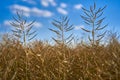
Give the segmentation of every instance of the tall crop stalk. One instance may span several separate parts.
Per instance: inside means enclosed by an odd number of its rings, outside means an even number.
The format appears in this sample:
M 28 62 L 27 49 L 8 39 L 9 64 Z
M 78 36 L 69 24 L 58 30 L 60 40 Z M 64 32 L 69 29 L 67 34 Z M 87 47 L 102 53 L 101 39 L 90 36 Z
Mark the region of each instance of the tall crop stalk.
M 88 38 L 91 43 L 92 46 L 98 45 L 101 40 L 102 38 L 103 40 L 104 35 L 105 37 L 106 31 L 105 31 L 101 34 L 97 32 L 99 32 L 104 29 L 104 28 L 108 26 L 108 24 L 107 24 L 103 26 L 102 27 L 103 20 L 104 22 L 105 17 L 101 18 L 103 14 L 103 10 L 107 7 L 105 6 L 102 8 L 100 8 L 96 9 L 96 5 L 95 2 L 93 6 L 90 6 L 89 10 L 88 10 L 84 8 L 82 8 L 82 9 L 84 13 L 84 15 L 81 15 L 81 18 L 84 20 L 85 24 L 86 24 L 91 27 L 92 27 L 92 30 L 88 30 L 84 28 L 80 28 L 86 32 L 91 33 L 91 37 L 89 34 Z
M 70 34 L 70 35 L 66 37 L 66 33 L 74 29 L 73 26 L 74 25 L 69 25 L 69 21 L 68 17 L 62 17 L 60 21 L 54 19 L 52 23 L 57 29 L 53 29 L 49 28 L 50 31 L 54 32 L 57 36 L 57 38 L 52 38 L 59 46 L 60 44 L 60 48 L 62 48 L 61 52 L 63 56 L 63 63 L 66 59 L 66 55 L 65 52 L 66 54 L 65 49 L 66 51 L 65 45 L 69 44 L 70 42 L 71 44 L 71 40 L 72 41 L 74 37 L 73 38 L 73 34 Z M 64 74 L 63 80 L 66 80 L 66 75 L 65 71 L 66 71 L 64 67 L 63 72 L 63 76 Z M 59 65 L 61 63 L 59 60 Z
M 19 14 L 21 13 L 17 12 L 17 17 L 13 17 L 13 20 L 15 20 L 9 23 L 13 26 L 13 27 L 12 31 L 14 36 L 21 42 L 24 44 L 22 45 L 26 45 L 26 42 L 31 40 L 36 37 L 37 33 L 36 35 L 36 31 L 32 31 L 33 25 L 35 21 L 36 20 L 34 20 L 29 23 L 28 24 L 27 20 L 23 15 L 23 13 Z
M 36 20 L 34 20 L 29 23 L 28 24 L 27 20 L 23 15 L 23 13 L 19 14 L 21 13 L 17 12 L 17 17 L 13 17 L 14 21 L 10 22 L 10 23 L 13 27 L 12 31 L 14 36 L 15 36 L 17 40 L 19 40 L 22 44 L 23 42 L 23 44 L 26 48 L 26 43 L 36 37 L 37 33 L 36 35 L 36 31 L 32 31 L 33 25 L 35 21 Z M 26 58 L 26 62 L 25 60 L 26 64 L 25 62 L 26 70 L 26 80 L 28 80 L 28 52 L 25 48 Z
M 55 27 L 56 28 L 58 28 L 56 30 L 54 29 L 49 28 L 50 31 L 54 32 L 57 36 L 57 38 L 53 38 L 52 36 L 52 38 L 57 44 L 61 44 L 64 45 L 68 44 L 72 41 L 74 37 L 73 38 L 73 34 L 71 34 L 68 36 L 67 37 L 65 36 L 67 32 L 71 31 L 72 29 L 73 31 L 73 25 L 69 25 L 69 21 L 68 17 L 62 17 L 60 21 L 54 19 L 52 23 Z

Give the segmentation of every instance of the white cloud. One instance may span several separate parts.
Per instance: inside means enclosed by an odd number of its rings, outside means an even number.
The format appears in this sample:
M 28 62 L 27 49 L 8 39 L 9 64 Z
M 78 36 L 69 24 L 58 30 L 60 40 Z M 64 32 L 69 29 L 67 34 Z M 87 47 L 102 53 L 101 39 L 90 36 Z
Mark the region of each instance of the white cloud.
M 30 16 L 30 8 L 28 8 L 28 7 L 15 4 L 15 5 L 10 6 L 10 8 L 12 12 L 12 13 L 16 14 L 16 11 L 23 11 L 24 12 L 24 16 L 28 16 L 26 17 Z
M 4 21 L 4 23 L 3 21 L 4 25 L 9 25 L 10 24 L 9 21 Z
M 23 10 L 27 12 L 30 12 L 30 9 L 28 7 L 22 6 L 16 4 L 12 6 L 13 8 L 14 9 L 19 10 Z
M 76 25 L 74 29 L 77 30 L 81 30 L 79 29 L 84 28 L 84 25 L 78 25 L 77 27 Z
M 67 4 L 63 3 L 61 3 L 60 6 L 62 8 L 66 8 L 67 6 Z
M 41 0 L 41 4 L 46 7 L 50 6 L 49 5 L 49 3 L 45 0 Z
M 54 14 L 53 13 L 47 10 L 41 10 L 35 7 L 31 9 L 31 12 L 37 16 L 50 17 Z
M 24 2 L 35 5 L 36 4 L 35 0 L 21 0 Z
M 57 5 L 54 0 L 40 0 L 42 5 L 45 7 L 48 7 L 49 5 L 56 6 Z
M 42 27 L 42 23 L 38 22 L 35 22 L 33 25 L 37 28 L 38 28 Z
M 81 4 L 76 4 L 75 6 L 74 4 L 74 8 L 78 10 L 82 8 L 84 6 Z
M 11 26 L 10 22 L 14 21 L 12 20 L 5 20 L 3 23 L 3 25 L 7 26 Z
M 23 15 L 28 17 L 29 16 L 31 15 L 35 16 L 44 17 L 50 17 L 54 14 L 53 13 L 47 10 L 42 10 L 35 7 L 31 8 L 28 7 L 15 4 L 15 5 L 10 6 L 10 8 L 12 12 L 12 13 L 16 14 L 16 11 L 21 11 L 21 10 L 25 13 Z
M 54 0 L 48 0 L 52 6 L 56 6 L 57 5 Z
M 68 13 L 67 11 L 60 7 L 56 9 L 58 10 L 57 11 L 62 14 L 65 15 L 69 14 Z

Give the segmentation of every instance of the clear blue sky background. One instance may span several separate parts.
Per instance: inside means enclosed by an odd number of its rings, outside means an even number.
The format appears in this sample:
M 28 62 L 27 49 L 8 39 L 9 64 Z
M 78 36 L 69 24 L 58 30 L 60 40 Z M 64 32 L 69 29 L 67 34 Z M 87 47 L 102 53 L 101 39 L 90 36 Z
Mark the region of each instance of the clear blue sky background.
M 28 21 L 36 19 L 36 22 L 34 26 L 38 33 L 37 38 L 44 40 L 45 39 L 50 39 L 52 35 L 53 36 L 54 36 L 52 32 L 47 29 L 50 28 L 55 28 L 51 25 L 52 19 L 59 19 L 59 17 L 64 16 L 68 16 L 70 19 L 70 24 L 74 24 L 75 29 L 73 31 L 75 36 L 81 36 L 82 34 L 82 29 L 81 31 L 80 27 L 87 27 L 83 22 L 83 21 L 80 16 L 83 12 L 82 13 L 81 7 L 90 8 L 88 7 L 94 3 L 94 1 L 95 1 L 97 5 L 97 8 L 102 7 L 105 5 L 107 5 L 107 7 L 104 11 L 104 13 L 103 17 L 105 16 L 106 18 L 104 23 L 109 23 L 108 28 L 107 26 L 106 30 L 112 30 L 114 29 L 120 33 L 120 0 L 2 0 L 0 3 L 0 33 L 3 33 L 10 32 L 11 27 L 9 23 L 9 22 L 13 20 L 12 17 L 13 16 L 17 15 L 15 14 L 16 10 L 21 10 L 21 9 L 25 12 L 24 16 L 27 17 L 28 17 Z

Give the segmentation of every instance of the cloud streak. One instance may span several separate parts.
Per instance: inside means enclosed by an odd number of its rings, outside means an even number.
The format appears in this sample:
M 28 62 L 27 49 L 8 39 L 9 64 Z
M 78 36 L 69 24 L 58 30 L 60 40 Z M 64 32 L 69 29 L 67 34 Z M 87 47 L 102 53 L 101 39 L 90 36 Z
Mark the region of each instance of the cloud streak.
M 43 26 L 42 23 L 38 22 L 35 22 L 33 25 L 37 28 L 41 28 Z
M 56 6 L 57 4 L 56 5 L 55 0 L 40 0 L 42 5 L 45 7 L 48 7 L 49 5 Z
M 21 10 L 25 13 L 23 15 L 28 17 L 29 16 L 34 15 L 32 16 L 45 17 L 50 17 L 54 14 L 53 13 L 47 10 L 43 10 L 39 9 L 36 7 L 31 8 L 24 6 L 16 4 L 11 6 L 10 5 L 10 9 L 12 13 L 16 14 L 16 11 L 21 11 Z
M 84 25 L 78 25 L 77 27 L 76 25 L 74 29 L 77 30 L 81 30 L 81 28 L 84 28 Z
M 11 22 L 13 22 L 13 20 L 5 20 L 3 23 L 3 25 L 7 26 L 11 26 L 10 23 Z
M 67 4 L 63 3 L 61 3 L 60 6 L 62 8 L 66 8 L 67 6 Z
M 62 14 L 65 15 L 69 14 L 68 13 L 66 10 L 60 7 L 56 9 L 58 10 L 57 11 Z
M 22 0 L 22 1 L 33 5 L 38 4 L 34 1 L 36 0 Z
M 32 13 L 37 16 L 47 17 L 51 17 L 53 14 L 53 13 L 47 10 L 41 10 L 35 7 L 31 9 L 31 13 Z
M 73 6 L 75 7 L 74 8 L 78 10 L 79 10 L 84 6 L 81 4 L 77 4 Z

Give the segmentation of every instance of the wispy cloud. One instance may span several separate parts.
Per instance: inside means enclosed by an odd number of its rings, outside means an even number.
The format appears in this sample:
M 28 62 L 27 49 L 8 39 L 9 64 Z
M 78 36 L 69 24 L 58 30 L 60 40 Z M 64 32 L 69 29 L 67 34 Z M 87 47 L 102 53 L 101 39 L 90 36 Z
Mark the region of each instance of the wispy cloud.
M 76 4 L 75 6 L 74 4 L 74 8 L 78 10 L 82 8 L 84 6 L 81 4 Z
M 42 10 L 36 7 L 30 8 L 28 7 L 15 4 L 15 5 L 10 6 L 11 12 L 15 14 L 16 14 L 16 11 L 20 11 L 23 10 L 24 14 L 24 16 L 28 16 L 27 17 L 31 15 L 35 16 L 44 17 L 50 17 L 54 14 L 53 13 L 47 10 Z
M 62 8 L 66 8 L 67 6 L 67 4 L 63 3 L 61 3 L 60 6 Z
M 65 15 L 69 14 L 68 13 L 66 10 L 60 7 L 56 9 L 58 10 L 57 11 L 62 14 Z
M 56 5 L 55 0 L 40 0 L 42 5 L 45 7 L 48 7 L 49 5 L 56 6 L 57 4 Z
M 20 10 L 24 11 L 24 16 L 28 16 L 26 17 L 30 16 L 30 8 L 28 8 L 28 7 L 15 4 L 15 5 L 10 6 L 10 9 L 12 13 L 16 14 L 16 11 L 22 11 Z
M 47 10 L 41 10 L 35 7 L 31 9 L 31 13 L 32 13 L 37 16 L 47 17 L 51 17 L 53 14 L 53 13 Z
M 36 0 L 21 0 L 24 2 L 35 5 L 36 4 L 38 4 L 34 1 Z
M 77 27 L 76 25 L 74 29 L 77 30 L 81 30 L 79 29 L 84 28 L 84 25 L 78 25 Z
M 14 21 L 12 20 L 5 20 L 3 23 L 4 26 L 11 26 L 10 22 Z
M 43 26 L 42 23 L 38 22 L 35 22 L 33 25 L 37 28 L 41 28 Z

